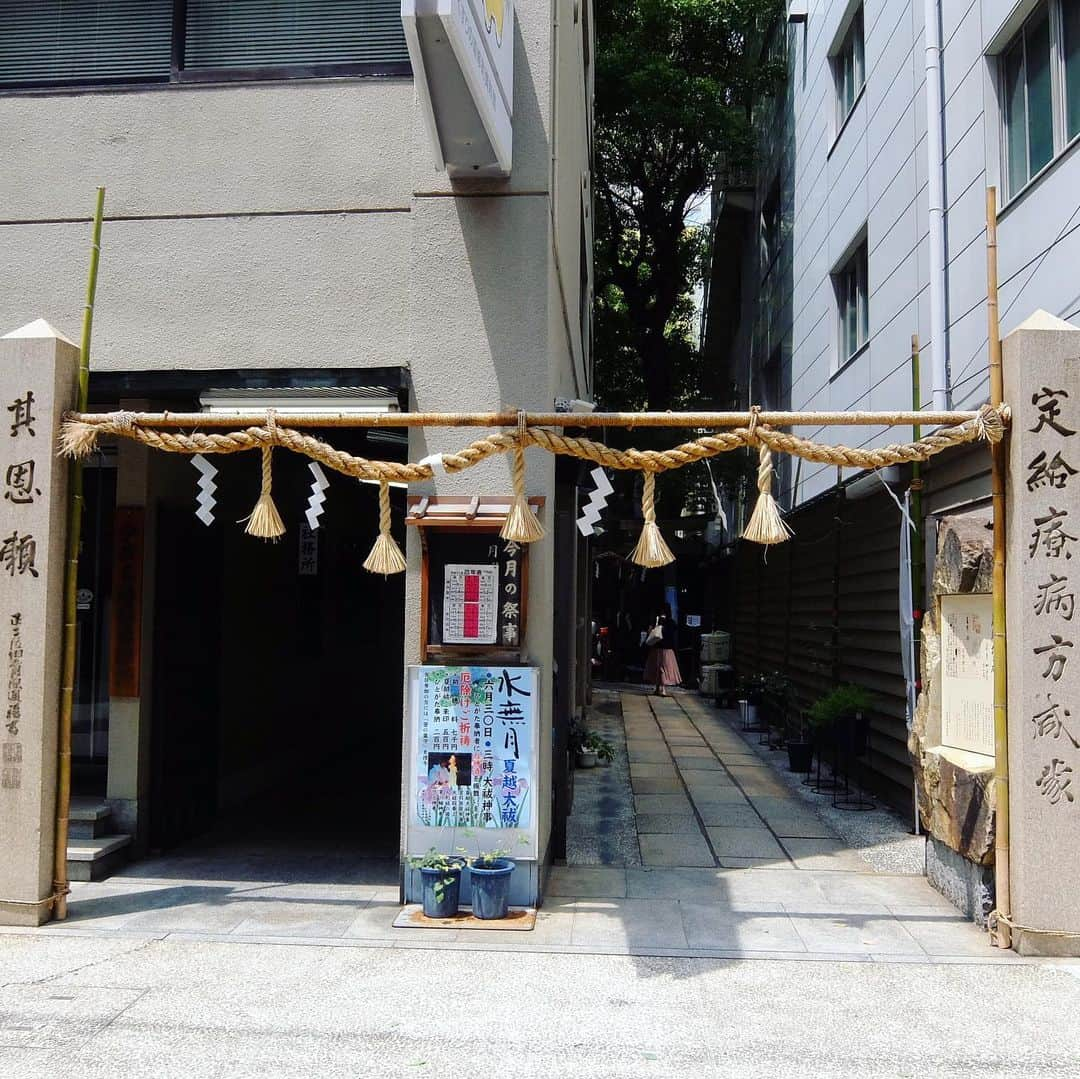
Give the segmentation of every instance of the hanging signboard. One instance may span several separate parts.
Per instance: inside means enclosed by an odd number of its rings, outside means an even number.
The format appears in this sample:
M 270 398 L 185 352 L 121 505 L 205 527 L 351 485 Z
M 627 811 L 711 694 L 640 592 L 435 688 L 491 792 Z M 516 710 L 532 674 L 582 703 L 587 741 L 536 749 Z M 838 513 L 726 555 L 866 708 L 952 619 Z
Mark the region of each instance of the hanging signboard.
M 410 668 L 409 697 L 411 723 L 410 850 L 415 853 L 434 845 L 468 846 L 464 832 L 484 830 L 485 837 L 477 841 L 483 849 L 502 845 L 536 854 L 537 816 L 535 801 L 539 699 L 539 681 L 536 667 L 473 666 L 422 666 Z M 487 832 L 513 833 L 500 840 Z M 445 828 L 458 832 L 455 838 L 446 837 Z
M 402 18 L 420 103 L 435 150 L 437 168 L 449 171 L 451 175 L 509 175 L 512 161 L 514 0 L 402 0 Z
M 519 662 L 525 625 L 526 571 L 527 546 L 501 539 L 497 533 L 475 528 L 464 530 L 426 529 L 423 563 L 423 596 L 422 657 L 426 659 L 455 659 L 465 663 L 466 657 Z

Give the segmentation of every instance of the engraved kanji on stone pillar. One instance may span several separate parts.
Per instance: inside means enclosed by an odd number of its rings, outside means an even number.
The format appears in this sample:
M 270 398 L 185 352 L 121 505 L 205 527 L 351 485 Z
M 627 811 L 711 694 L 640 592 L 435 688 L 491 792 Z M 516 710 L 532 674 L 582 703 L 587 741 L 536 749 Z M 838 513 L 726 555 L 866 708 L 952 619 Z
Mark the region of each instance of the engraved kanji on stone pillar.
M 0 925 L 37 925 L 49 918 L 52 892 L 58 708 L 68 464 L 56 456 L 57 435 L 62 413 L 72 406 L 79 349 L 41 319 L 0 338 L 0 694 Z
M 1040 310 L 1002 341 L 1005 399 L 1012 409 L 1007 482 L 1007 614 L 1011 892 L 1012 918 L 1017 925 L 1046 930 L 1050 934 L 1014 933 L 1014 946 L 1024 954 L 1076 954 L 1078 941 L 1063 935 L 1080 933 L 1080 861 L 1075 856 L 1080 840 L 1080 659 L 1073 659 L 1079 637 L 1080 550 L 1080 333 L 1077 328 Z

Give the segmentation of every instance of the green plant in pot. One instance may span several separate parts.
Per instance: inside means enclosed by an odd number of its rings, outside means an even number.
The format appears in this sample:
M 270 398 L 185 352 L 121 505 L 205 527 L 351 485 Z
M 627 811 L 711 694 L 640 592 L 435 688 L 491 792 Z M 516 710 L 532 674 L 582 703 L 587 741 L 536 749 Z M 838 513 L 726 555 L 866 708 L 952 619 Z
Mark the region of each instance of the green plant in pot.
M 866 751 L 869 723 L 868 714 L 873 702 L 873 696 L 864 688 L 854 684 L 844 684 L 833 689 L 830 693 L 814 702 L 809 711 L 808 717 L 818 743 L 835 744 L 842 752 L 860 755 Z
M 408 858 L 410 867 L 420 872 L 422 884 L 422 902 L 424 915 L 430 918 L 448 918 L 456 914 L 459 908 L 461 873 L 466 863 L 463 858 L 446 854 L 432 846 L 425 854 Z
M 509 847 L 497 847 L 489 851 L 478 850 L 476 855 L 465 857 L 469 868 L 472 911 L 475 917 L 482 920 L 492 920 L 504 918 L 508 914 L 511 879 L 517 864 L 508 856 L 512 853 Z M 516 845 L 527 846 L 529 841 L 526 835 L 517 834 Z
M 593 768 L 600 762 L 608 763 L 614 759 L 615 752 L 613 744 L 594 731 L 588 729 L 576 722 L 571 729 L 571 746 L 579 768 Z
M 800 773 L 809 773 L 812 767 L 815 744 L 811 736 L 810 726 L 803 710 L 795 706 L 787 714 L 787 722 L 785 730 L 785 741 L 788 754 L 790 771 Z
M 786 675 L 778 671 L 765 675 L 761 699 L 765 722 L 769 729 L 769 748 L 780 748 L 785 740 L 789 723 L 789 717 L 799 708 L 794 685 Z

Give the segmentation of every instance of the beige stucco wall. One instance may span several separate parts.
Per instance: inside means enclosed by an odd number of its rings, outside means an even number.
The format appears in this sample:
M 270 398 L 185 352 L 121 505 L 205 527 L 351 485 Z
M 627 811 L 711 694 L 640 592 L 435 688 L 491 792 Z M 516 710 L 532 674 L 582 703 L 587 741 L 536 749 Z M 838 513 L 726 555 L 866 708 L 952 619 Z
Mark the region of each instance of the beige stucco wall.
M 583 34 L 588 5 L 568 0 L 518 0 L 516 5 L 513 174 L 505 181 L 455 183 L 436 170 L 411 78 L 340 79 L 263 84 L 0 94 L 0 125 L 9 148 L 0 182 L 0 332 L 42 314 L 74 334 L 81 322 L 94 187 L 107 186 L 106 215 L 94 331 L 94 370 L 408 366 L 412 375 L 413 407 L 434 410 L 522 407 L 549 410 L 555 395 L 589 397 L 589 361 L 580 330 L 581 190 L 590 160 Z M 551 705 L 553 546 L 549 539 L 531 552 L 527 652 L 542 667 L 544 700 Z M 498 458 L 460 477 L 439 477 L 430 491 L 509 492 L 508 460 Z M 406 661 L 418 659 L 419 555 L 409 537 Z M 553 522 L 554 461 L 535 450 L 529 457 L 528 492 L 548 496 L 546 524 Z M 410 458 L 459 446 L 469 432 L 412 432 Z M 117 747 L 126 793 L 146 790 L 134 769 L 145 755 Z M 542 721 L 541 774 L 549 775 L 550 723 Z

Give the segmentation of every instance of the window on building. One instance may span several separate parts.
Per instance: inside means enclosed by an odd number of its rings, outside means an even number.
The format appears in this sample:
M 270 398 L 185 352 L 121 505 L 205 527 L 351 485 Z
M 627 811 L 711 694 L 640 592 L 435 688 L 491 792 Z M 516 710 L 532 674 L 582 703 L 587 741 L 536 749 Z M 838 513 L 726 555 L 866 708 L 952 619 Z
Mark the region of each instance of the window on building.
M 866 242 L 864 240 L 855 251 L 833 275 L 834 288 L 836 293 L 838 317 L 839 365 L 843 365 L 866 345 L 868 338 L 868 255 Z
M 1003 167 L 1007 197 L 1013 197 L 1080 134 L 1080 0 L 1044 0 L 1028 18 L 1000 56 L 1000 100 L 1003 123 Z
M 398 0 L 9 0 L 0 3 L 0 87 L 95 85 L 299 77 L 409 72 L 408 57 Z
M 863 11 L 861 5 L 855 12 L 847 29 L 832 58 L 837 97 L 837 110 L 838 128 L 842 125 L 852 109 L 865 82 Z

